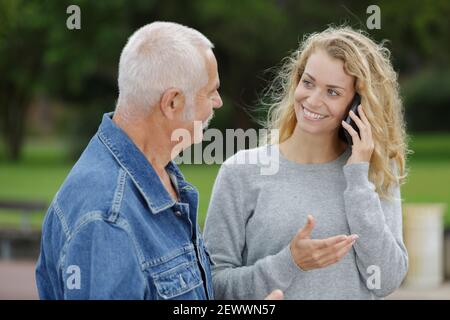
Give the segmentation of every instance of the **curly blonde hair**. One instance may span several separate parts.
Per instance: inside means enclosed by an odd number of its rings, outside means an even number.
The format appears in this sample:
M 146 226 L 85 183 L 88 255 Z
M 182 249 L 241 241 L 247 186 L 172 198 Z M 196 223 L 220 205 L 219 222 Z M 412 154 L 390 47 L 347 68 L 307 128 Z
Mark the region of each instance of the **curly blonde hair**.
M 330 27 L 322 32 L 310 34 L 301 42 L 300 47 L 284 60 L 283 65 L 272 83 L 266 91 L 264 97 L 270 99 L 268 116 L 266 126 L 270 133 L 273 129 L 278 129 L 277 134 L 268 136 L 267 143 L 281 143 L 291 136 L 297 123 L 294 108 L 294 93 L 303 73 L 308 59 L 317 49 L 325 50 L 331 57 L 344 61 L 344 71 L 348 74 L 355 77 L 355 90 L 361 97 L 361 101 L 366 115 L 371 124 L 374 143 L 374 151 L 370 161 L 369 178 L 382 198 L 391 199 L 388 188 L 395 183 L 404 184 L 407 175 L 406 168 L 406 157 L 409 152 L 407 144 L 407 140 L 402 103 L 399 93 L 399 86 L 397 76 L 390 61 L 390 51 L 384 47 L 384 43 L 377 44 L 361 31 L 356 31 L 348 27 Z

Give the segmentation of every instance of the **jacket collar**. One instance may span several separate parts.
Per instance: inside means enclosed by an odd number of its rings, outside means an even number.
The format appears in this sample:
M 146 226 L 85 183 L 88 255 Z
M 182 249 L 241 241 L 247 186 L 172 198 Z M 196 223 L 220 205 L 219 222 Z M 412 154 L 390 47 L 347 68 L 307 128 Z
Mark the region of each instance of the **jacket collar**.
M 175 205 L 175 201 L 169 194 L 163 185 L 159 177 L 150 163 L 141 151 L 137 147 L 127 134 L 112 121 L 113 112 L 104 115 L 97 134 L 100 139 L 111 153 L 122 168 L 127 172 L 138 189 L 146 201 L 152 213 L 156 214 Z M 186 185 L 184 178 L 175 163 L 172 160 L 166 167 L 168 173 L 174 175 L 177 179 L 178 188 Z

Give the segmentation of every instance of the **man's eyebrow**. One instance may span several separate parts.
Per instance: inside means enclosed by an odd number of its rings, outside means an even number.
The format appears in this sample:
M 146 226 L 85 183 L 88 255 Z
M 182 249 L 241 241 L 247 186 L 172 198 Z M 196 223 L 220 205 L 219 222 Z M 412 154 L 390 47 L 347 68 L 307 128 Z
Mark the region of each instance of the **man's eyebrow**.
M 328 84 L 326 86 L 330 88 L 337 88 L 341 89 L 345 91 L 345 88 L 344 88 L 340 86 Z M 316 80 L 313 76 L 306 72 L 304 73 L 314 81 L 316 81 Z

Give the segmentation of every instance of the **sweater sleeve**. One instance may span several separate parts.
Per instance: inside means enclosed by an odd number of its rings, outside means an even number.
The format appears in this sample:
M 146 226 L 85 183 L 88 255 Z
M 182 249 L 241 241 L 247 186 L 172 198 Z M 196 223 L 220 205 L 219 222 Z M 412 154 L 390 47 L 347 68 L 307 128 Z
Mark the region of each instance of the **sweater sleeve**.
M 205 224 L 204 235 L 206 245 L 211 254 L 213 263 L 212 270 L 215 299 L 264 299 L 273 289 L 280 289 L 284 291 L 291 283 L 295 275 L 302 271 L 297 266 L 293 260 L 289 245 L 276 254 L 264 257 L 252 265 L 244 266 L 243 253 L 245 246 L 245 232 L 246 222 L 251 213 L 251 208 L 249 204 L 253 202 L 246 199 L 251 193 L 240 172 L 241 168 L 228 167 L 225 163 L 221 168 L 215 182 Z
M 373 185 L 368 179 L 369 162 L 344 165 L 344 173 L 347 185 L 344 195 L 345 209 L 351 234 L 358 234 L 359 238 L 354 246 L 358 270 L 370 290 L 378 297 L 385 297 L 399 287 L 405 276 L 408 268 L 408 255 L 403 242 L 402 231 L 402 214 L 400 192 L 400 188 L 398 184 L 389 190 L 394 200 L 381 200 Z M 377 276 L 376 272 L 380 276 L 379 281 L 375 280 Z

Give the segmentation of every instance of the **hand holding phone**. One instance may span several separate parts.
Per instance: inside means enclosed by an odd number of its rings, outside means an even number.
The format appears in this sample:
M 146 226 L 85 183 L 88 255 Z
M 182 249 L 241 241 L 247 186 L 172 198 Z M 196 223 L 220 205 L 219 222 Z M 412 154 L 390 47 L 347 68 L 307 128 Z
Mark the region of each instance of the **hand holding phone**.
M 354 121 L 350 116 L 350 111 L 353 111 L 359 118 L 358 107 L 361 102 L 361 98 L 359 94 L 355 92 L 355 94 L 350 105 L 349 111 L 345 120 L 346 123 L 352 126 L 355 131 L 359 134 L 359 129 L 357 125 Z M 343 127 L 341 128 L 344 132 L 345 138 L 347 142 L 349 145 L 353 145 L 353 143 L 351 135 Z

